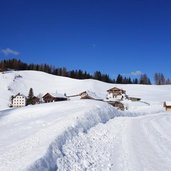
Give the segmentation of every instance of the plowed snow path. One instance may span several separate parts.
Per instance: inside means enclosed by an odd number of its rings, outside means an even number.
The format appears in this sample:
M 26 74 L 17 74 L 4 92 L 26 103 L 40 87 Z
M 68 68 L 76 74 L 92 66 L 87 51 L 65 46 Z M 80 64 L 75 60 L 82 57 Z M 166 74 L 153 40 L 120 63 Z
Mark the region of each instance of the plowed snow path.
M 117 171 L 171 171 L 171 113 L 162 113 L 160 114 L 156 114 L 137 117 L 121 117 L 115 118 L 111 120 L 105 124 L 99 124 L 88 131 L 88 133 L 82 133 L 75 137 L 71 140 L 66 143 L 63 147 L 63 157 L 57 159 L 57 163 L 58 169 L 56 170 L 63 171 L 80 171 L 84 170 L 93 171 L 106 171 L 110 170 Z

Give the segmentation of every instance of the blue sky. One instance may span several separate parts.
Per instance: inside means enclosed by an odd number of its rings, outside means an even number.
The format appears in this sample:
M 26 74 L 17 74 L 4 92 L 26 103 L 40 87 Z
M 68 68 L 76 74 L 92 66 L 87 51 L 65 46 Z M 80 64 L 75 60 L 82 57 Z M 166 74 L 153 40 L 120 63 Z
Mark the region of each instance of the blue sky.
M 151 78 L 155 72 L 163 72 L 166 76 L 171 77 L 170 67 L 171 65 L 171 0 L 40 0 L 42 1 L 34 0 L 0 0 L 0 59 L 6 59 L 14 57 L 29 63 L 46 63 L 54 65 L 58 67 L 65 66 L 69 69 L 81 69 L 86 70 L 91 73 L 97 69 L 114 77 L 119 73 L 126 75 L 140 73 L 135 71 L 140 71 L 148 74 Z

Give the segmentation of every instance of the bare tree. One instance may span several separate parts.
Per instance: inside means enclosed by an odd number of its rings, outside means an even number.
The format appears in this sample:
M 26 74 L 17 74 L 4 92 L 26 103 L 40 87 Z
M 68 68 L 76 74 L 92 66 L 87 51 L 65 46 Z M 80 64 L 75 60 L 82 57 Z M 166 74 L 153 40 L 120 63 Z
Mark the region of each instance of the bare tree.
M 146 74 L 142 74 L 140 77 L 139 82 L 139 84 L 146 84 L 150 85 L 151 83 L 151 82 L 147 75 Z

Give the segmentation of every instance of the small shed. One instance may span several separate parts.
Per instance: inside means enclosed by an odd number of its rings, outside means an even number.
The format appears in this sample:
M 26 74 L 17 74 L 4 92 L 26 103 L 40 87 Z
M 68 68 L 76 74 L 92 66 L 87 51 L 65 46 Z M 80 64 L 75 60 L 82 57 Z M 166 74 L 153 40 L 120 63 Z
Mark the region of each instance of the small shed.
M 64 93 L 64 95 L 57 92 L 55 93 L 54 93 L 51 95 L 55 97 L 55 101 L 64 101 L 68 100 L 68 99 Z
M 122 89 L 115 87 L 112 88 L 107 90 L 108 94 L 112 94 L 113 96 L 113 98 L 118 96 L 121 95 L 126 94 L 126 91 Z
M 40 99 L 38 97 L 34 96 L 32 99 L 32 104 L 39 104 L 40 103 Z
M 99 100 L 103 100 L 99 98 L 101 97 L 98 97 L 94 92 L 88 91 L 83 91 L 85 92 L 81 92 L 80 95 L 79 93 L 80 99 L 90 99 Z
M 167 111 L 171 111 L 171 101 L 166 101 L 164 102 L 164 106 L 166 110 Z

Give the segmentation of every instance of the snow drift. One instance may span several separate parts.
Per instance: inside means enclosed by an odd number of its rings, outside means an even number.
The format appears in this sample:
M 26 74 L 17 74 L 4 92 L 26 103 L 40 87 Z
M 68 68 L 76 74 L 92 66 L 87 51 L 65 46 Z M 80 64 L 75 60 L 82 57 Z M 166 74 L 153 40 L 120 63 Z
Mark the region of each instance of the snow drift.
M 79 133 L 82 132 L 86 132 L 92 127 L 100 123 L 104 123 L 113 117 L 121 115 L 123 113 L 117 111 L 111 106 L 104 102 L 99 102 L 91 100 L 81 100 L 77 101 L 73 101 L 53 103 L 34 106 L 30 106 L 23 108 L 13 110 L 9 110 L 1 112 L 0 117 L 1 117 L 0 124 L 0 139 L 1 145 L 0 152 L 0 170 L 22 170 L 27 168 L 29 170 L 56 170 L 56 162 L 57 158 L 62 156 L 62 146 L 66 141 L 71 139 Z

